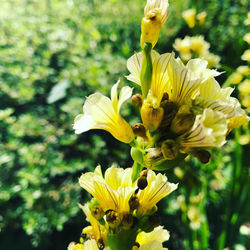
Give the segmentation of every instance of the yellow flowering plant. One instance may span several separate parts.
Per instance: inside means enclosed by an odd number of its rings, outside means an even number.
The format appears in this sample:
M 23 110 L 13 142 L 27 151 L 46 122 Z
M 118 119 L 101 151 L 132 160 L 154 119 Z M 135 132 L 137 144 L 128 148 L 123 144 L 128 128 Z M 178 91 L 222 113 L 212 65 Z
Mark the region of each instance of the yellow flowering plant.
M 109 249 L 113 250 L 140 249 L 164 249 L 162 243 L 169 239 L 169 233 L 160 226 L 160 219 L 156 212 L 158 202 L 177 188 L 178 184 L 170 183 L 165 175 L 153 171 L 164 171 L 182 162 L 188 156 L 194 157 L 204 164 L 210 161 L 210 149 L 223 146 L 226 142 L 226 137 L 231 130 L 247 123 L 249 118 L 237 99 L 230 96 L 234 89 L 230 87 L 222 88 L 215 78 L 222 73 L 209 67 L 209 62 L 202 56 L 207 53 L 209 45 L 202 37 L 186 39 L 185 43 L 189 44 L 200 58 L 187 57 L 184 62 L 173 53 L 160 54 L 153 49 L 157 43 L 160 31 L 167 18 L 169 5 L 167 0 L 148 0 L 144 10 L 144 16 L 141 22 L 141 38 L 140 43 L 142 51 L 131 56 L 127 62 L 127 67 L 130 74 L 125 77 L 139 86 L 139 91 L 133 95 L 133 89 L 128 86 L 122 87 L 118 96 L 119 80 L 111 89 L 110 99 L 98 92 L 87 97 L 83 109 L 83 114 L 78 115 L 75 119 L 73 127 L 77 135 L 92 129 L 102 129 L 108 131 L 114 138 L 131 146 L 131 156 L 134 162 L 132 167 L 124 169 L 113 165 L 103 175 L 101 166 L 97 166 L 94 172 L 83 173 L 79 179 L 79 185 L 93 196 L 90 202 L 80 206 L 91 224 L 83 229 L 80 243 L 70 243 L 68 250 L 85 249 Z M 131 125 L 120 114 L 121 106 L 132 96 L 132 102 L 139 109 L 141 122 Z M 198 226 L 202 221 L 194 205 L 186 209 L 188 218 L 192 221 L 193 228 Z M 186 54 L 190 50 L 189 45 L 185 45 L 180 51 Z M 202 23 L 206 13 L 200 13 L 196 18 Z M 182 41 L 176 40 L 175 48 L 181 47 Z

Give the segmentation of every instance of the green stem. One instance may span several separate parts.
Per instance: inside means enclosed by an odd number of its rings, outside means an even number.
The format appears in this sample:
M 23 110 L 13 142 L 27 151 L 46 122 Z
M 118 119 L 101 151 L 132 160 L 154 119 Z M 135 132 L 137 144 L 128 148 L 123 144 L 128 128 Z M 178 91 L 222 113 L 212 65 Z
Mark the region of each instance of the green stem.
M 152 75 L 152 60 L 151 56 L 152 44 L 150 43 L 145 43 L 144 46 L 143 53 L 143 57 L 141 71 L 140 76 L 141 86 L 143 98 L 144 99 L 146 98 L 151 85 Z

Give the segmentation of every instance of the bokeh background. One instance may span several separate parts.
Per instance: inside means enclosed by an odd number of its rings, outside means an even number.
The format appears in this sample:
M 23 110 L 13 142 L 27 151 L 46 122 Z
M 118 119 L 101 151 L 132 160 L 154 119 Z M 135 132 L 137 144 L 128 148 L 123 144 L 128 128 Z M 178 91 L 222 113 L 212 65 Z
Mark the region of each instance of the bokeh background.
M 131 167 L 131 160 L 128 146 L 120 143 L 107 133 L 102 131 L 93 131 L 75 136 L 72 126 L 75 116 L 81 112 L 85 97 L 96 91 L 109 95 L 111 87 L 120 77 L 123 84 L 130 84 L 123 76 L 127 74 L 126 61 L 135 51 L 139 51 L 140 22 L 146 0 L 2 0 L 0 11 L 0 187 L 0 249 L 41 250 L 48 249 L 61 250 L 66 248 L 70 241 L 78 241 L 81 229 L 86 224 L 84 216 L 77 204 L 83 203 L 90 197 L 78 186 L 78 178 L 82 172 L 92 171 L 99 162 L 104 169 L 110 166 L 113 162 L 122 167 Z M 213 151 L 211 164 L 202 165 L 195 160 L 189 160 L 183 165 L 167 172 L 170 182 L 179 182 L 179 188 L 159 204 L 159 211 L 163 224 L 171 233 L 171 237 L 166 246 L 170 249 L 199 249 L 199 242 L 204 239 L 204 234 L 209 234 L 209 244 L 211 249 L 250 249 L 249 152 L 249 128 L 241 128 L 230 134 L 228 144 L 224 147 Z M 242 56 L 249 47 L 249 43 L 247 15 L 250 8 L 248 0 L 170 0 L 169 17 L 162 30 L 156 49 L 161 53 L 178 49 L 175 39 L 202 35 L 205 41 L 199 46 L 209 43 L 209 51 L 217 56 L 216 67 L 225 73 L 217 78 L 221 85 L 235 86 L 234 96 L 240 98 L 249 109 L 249 55 Z M 198 12 L 206 11 L 207 15 L 203 24 L 190 28 L 182 16 L 182 12 L 192 7 Z M 121 112 L 132 124 L 136 122 L 136 109 L 129 103 Z

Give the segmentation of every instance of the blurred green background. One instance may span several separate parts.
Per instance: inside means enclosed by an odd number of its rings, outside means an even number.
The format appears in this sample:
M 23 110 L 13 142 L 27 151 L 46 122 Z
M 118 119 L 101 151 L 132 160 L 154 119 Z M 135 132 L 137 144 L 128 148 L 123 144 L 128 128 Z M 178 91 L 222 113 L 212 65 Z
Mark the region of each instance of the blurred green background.
M 75 136 L 72 126 L 74 117 L 81 112 L 85 97 L 96 91 L 109 95 L 111 86 L 120 78 L 123 84 L 131 84 L 124 79 L 126 73 L 126 61 L 135 51 L 139 51 L 140 22 L 146 0 L 9 0 L 1 1 L 0 14 L 0 204 L 0 249 L 18 249 L 22 250 L 37 249 L 65 249 L 71 240 L 77 241 L 82 227 L 86 224 L 84 216 L 78 206 L 78 202 L 84 203 L 89 197 L 78 185 L 78 178 L 82 172 L 92 171 L 99 162 L 104 169 L 114 162 L 123 167 L 131 167 L 131 162 L 128 146 L 117 141 L 108 133 L 101 131 L 93 131 Z M 160 203 L 160 211 L 163 223 L 171 233 L 171 237 L 166 246 L 170 249 L 200 249 L 196 246 L 202 238 L 199 233 L 201 227 L 206 227 L 201 231 L 209 233 L 209 244 L 211 249 L 218 249 L 223 246 L 233 249 L 250 249 L 249 226 L 250 221 L 249 180 L 249 159 L 247 155 L 249 144 L 240 146 L 241 136 L 247 135 L 248 131 L 242 129 L 229 136 L 230 140 L 222 150 L 215 150 L 211 164 L 203 166 L 194 160 L 189 161 L 182 167 L 167 172 L 170 182 L 179 182 L 179 189 Z M 172 51 L 175 39 L 200 34 L 210 43 L 210 51 L 222 57 L 219 70 L 226 72 L 218 78 L 221 84 L 242 64 L 241 55 L 250 46 L 242 39 L 250 27 L 243 24 L 250 6 L 248 0 L 201 0 L 170 0 L 169 17 L 163 28 L 156 48 L 160 53 Z M 199 29 L 190 30 L 182 17 L 182 12 L 192 6 L 199 12 L 206 10 L 207 16 L 205 22 Z M 127 105 L 121 112 L 132 124 L 136 122 L 136 109 L 131 105 Z

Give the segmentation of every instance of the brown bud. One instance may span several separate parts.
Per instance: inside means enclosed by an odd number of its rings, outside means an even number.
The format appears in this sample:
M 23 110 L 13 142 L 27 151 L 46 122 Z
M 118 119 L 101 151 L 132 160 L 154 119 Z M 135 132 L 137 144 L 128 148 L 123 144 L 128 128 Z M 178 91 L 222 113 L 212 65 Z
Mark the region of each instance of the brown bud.
M 137 95 L 133 95 L 132 98 L 132 103 L 136 106 L 140 108 L 142 106 L 143 100 L 142 95 L 140 94 L 135 94 Z
M 121 220 L 121 217 L 119 213 L 113 210 L 108 210 L 106 213 L 106 220 L 110 227 L 116 227 L 120 224 Z
M 176 143 L 177 142 L 171 139 L 168 139 L 163 142 L 161 146 L 161 150 L 163 154 L 164 158 L 171 160 L 172 160 L 177 157 L 177 156 L 179 153 L 179 145 Z
M 168 101 L 169 99 L 169 95 L 166 91 L 163 95 L 161 102 Z
M 105 246 L 104 242 L 102 238 L 101 238 L 97 240 L 97 244 L 99 249 L 101 250 L 105 248 Z
M 142 123 L 138 123 L 136 124 L 132 127 L 132 128 L 135 135 L 138 136 L 143 137 L 141 138 L 147 139 L 146 130 L 146 129 Z
M 199 150 L 191 152 L 192 155 L 198 159 L 201 163 L 205 164 L 209 162 L 211 155 L 208 151 L 204 150 Z
M 128 229 L 131 228 L 132 224 L 133 226 L 133 218 L 132 214 L 127 213 L 123 215 L 122 222 L 122 226 L 124 229 Z
M 92 216 L 98 220 L 101 220 L 99 219 L 103 218 L 104 214 L 104 212 L 101 206 L 99 205 L 94 206 L 91 210 L 91 212 Z
M 140 246 L 141 245 L 137 242 L 135 242 L 132 248 L 132 250 L 138 250 Z
M 139 206 L 139 200 L 137 196 L 136 195 L 132 195 L 129 201 L 129 206 L 131 210 L 134 210 L 138 208 Z
M 147 177 L 148 171 L 148 169 L 146 169 L 140 172 L 140 177 L 144 176 Z
M 139 177 L 139 179 L 137 180 L 137 184 L 138 188 L 142 190 L 146 188 L 148 184 L 147 180 L 147 176 L 143 176 Z

